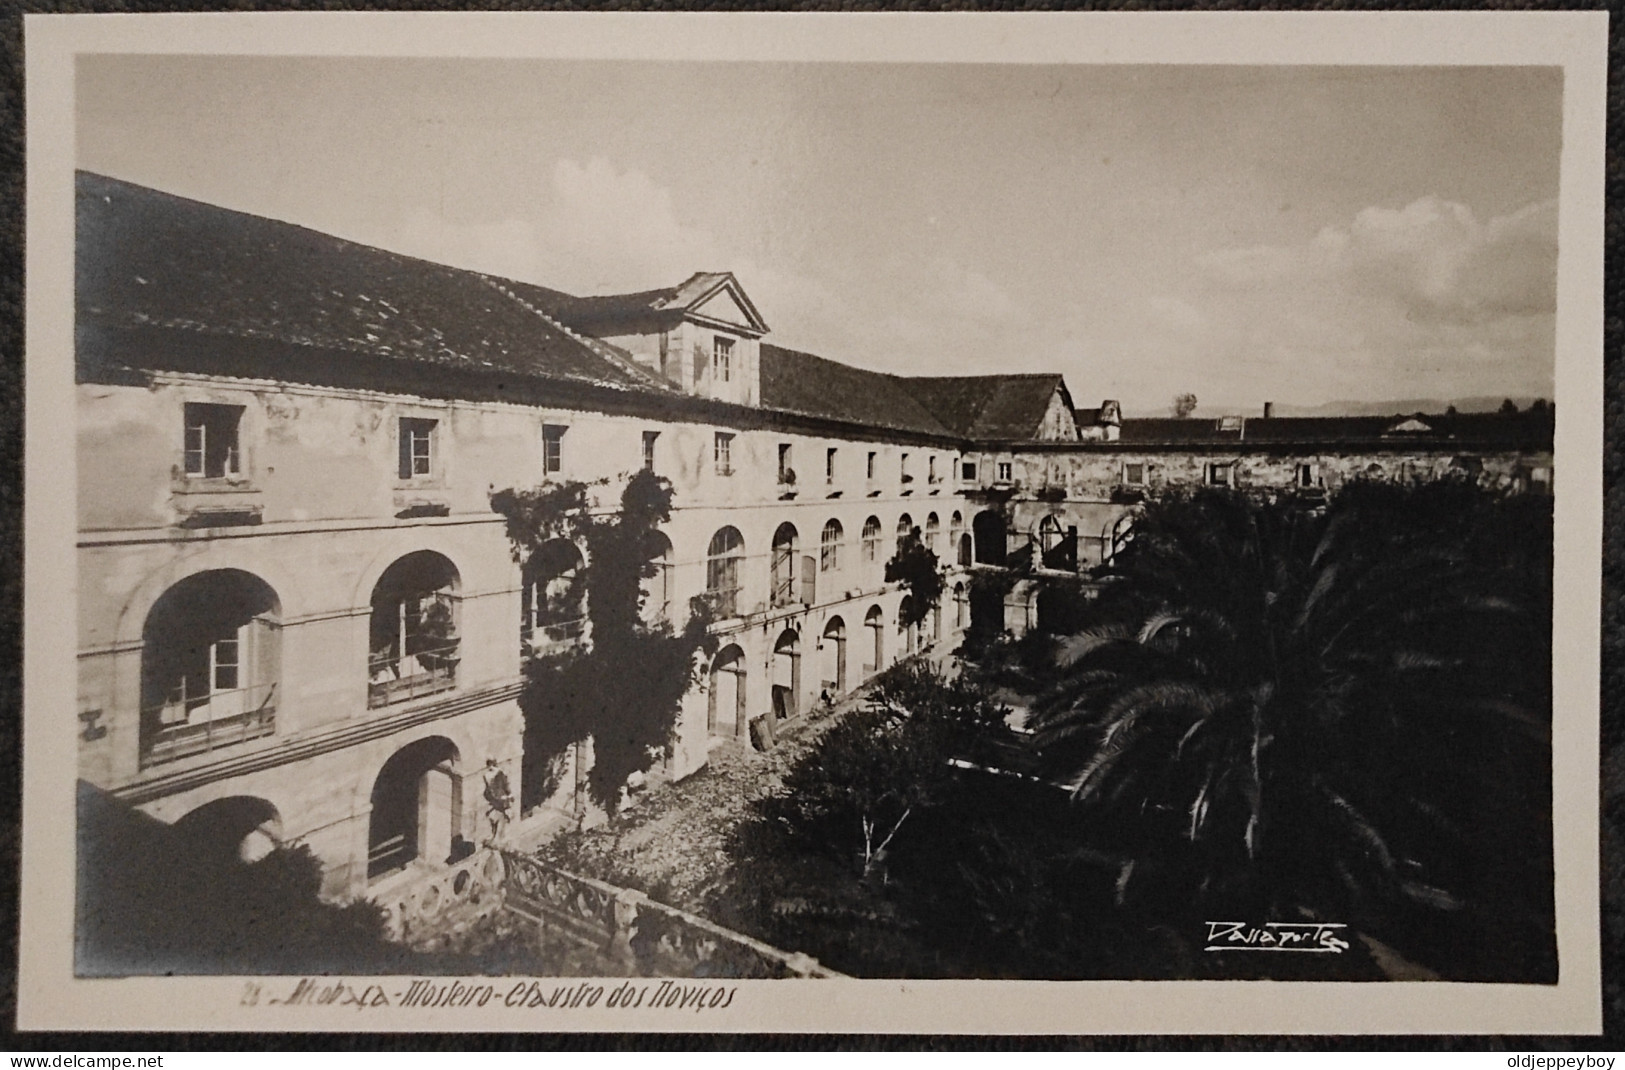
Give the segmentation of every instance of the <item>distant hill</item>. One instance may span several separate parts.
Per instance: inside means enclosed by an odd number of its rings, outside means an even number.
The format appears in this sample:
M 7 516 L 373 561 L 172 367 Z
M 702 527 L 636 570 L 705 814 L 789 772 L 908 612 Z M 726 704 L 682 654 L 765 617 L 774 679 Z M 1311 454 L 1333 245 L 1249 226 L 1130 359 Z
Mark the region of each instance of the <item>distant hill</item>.
M 1506 397 L 1502 395 L 1452 399 L 1405 399 L 1374 401 L 1334 401 L 1311 406 L 1276 403 L 1273 411 L 1277 417 L 1371 416 L 1418 413 L 1442 413 L 1452 405 L 1461 413 L 1498 411 Z M 1199 405 L 1192 418 L 1212 418 L 1233 414 L 1256 416 L 1262 415 L 1262 403 L 1245 410 L 1232 407 Z M 1171 415 L 1170 406 L 1157 409 L 1125 410 L 1125 415 L 1132 417 L 1165 417 Z M 1523 410 L 1536 398 L 1530 396 L 1513 396 L 1512 400 Z

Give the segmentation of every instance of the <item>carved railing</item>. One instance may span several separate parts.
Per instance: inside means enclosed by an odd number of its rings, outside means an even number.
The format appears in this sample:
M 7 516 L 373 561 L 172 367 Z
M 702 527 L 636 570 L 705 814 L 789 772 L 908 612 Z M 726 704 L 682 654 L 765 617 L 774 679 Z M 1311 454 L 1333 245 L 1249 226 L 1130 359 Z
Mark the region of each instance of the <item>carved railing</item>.
M 769 979 L 843 976 L 824 967 L 808 955 L 787 952 L 683 910 L 648 898 L 641 892 L 560 870 L 528 855 L 503 850 L 506 873 L 504 908 L 597 949 L 645 976 L 666 976 Z
M 483 849 L 443 869 L 425 870 L 422 877 L 397 885 L 391 885 L 386 893 L 375 895 L 374 899 L 384 911 L 387 933 L 394 939 L 410 942 L 416 937 L 441 930 L 449 921 L 488 913 L 500 907 L 504 883 L 504 858 L 497 850 Z

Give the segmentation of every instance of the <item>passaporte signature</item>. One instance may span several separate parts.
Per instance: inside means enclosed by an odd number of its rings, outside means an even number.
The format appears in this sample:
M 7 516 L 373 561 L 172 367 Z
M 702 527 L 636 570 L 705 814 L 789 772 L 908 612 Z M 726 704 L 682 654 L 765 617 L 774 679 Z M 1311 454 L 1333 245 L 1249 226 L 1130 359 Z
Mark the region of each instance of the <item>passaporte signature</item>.
M 1267 922 L 1257 926 L 1248 922 L 1208 921 L 1205 951 L 1266 951 L 1279 952 L 1342 953 L 1351 945 L 1338 934 L 1348 926 L 1341 923 L 1303 922 Z

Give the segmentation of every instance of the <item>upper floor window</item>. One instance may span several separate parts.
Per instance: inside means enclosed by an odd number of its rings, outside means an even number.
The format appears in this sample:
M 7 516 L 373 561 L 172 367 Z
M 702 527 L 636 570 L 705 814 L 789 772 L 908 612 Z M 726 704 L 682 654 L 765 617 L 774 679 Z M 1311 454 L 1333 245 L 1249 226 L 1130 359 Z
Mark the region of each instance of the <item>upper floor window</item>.
M 909 470 L 909 454 L 903 453 L 900 458 L 900 481 L 905 484 L 912 481 L 912 476 Z
M 240 475 L 239 429 L 243 408 L 239 406 L 197 403 L 187 403 L 184 407 L 184 468 L 186 475 L 210 478 Z
M 843 528 L 837 520 L 832 519 L 827 522 L 822 531 L 820 549 L 820 571 L 826 572 L 835 571 L 841 567 L 840 558 L 840 549 L 843 536 Z
M 641 455 L 642 467 L 645 471 L 653 472 L 655 468 L 655 457 L 656 443 L 659 437 L 659 431 L 643 431 L 642 436 L 642 451 Z
M 877 452 L 871 451 L 867 453 L 866 478 L 871 481 L 875 479 L 877 458 Z
M 777 478 L 780 483 L 794 483 L 794 478 L 792 463 L 792 446 L 788 443 L 782 443 L 778 445 L 777 458 Z
M 928 482 L 934 484 L 940 481 L 937 469 L 937 458 L 935 454 L 928 457 Z
M 562 441 L 567 428 L 559 425 L 544 425 L 543 432 L 544 474 L 554 474 L 562 471 Z
M 837 449 L 833 447 L 826 448 L 826 464 L 825 468 L 826 484 L 833 484 L 835 480 Z
M 716 474 L 726 476 L 731 475 L 733 471 L 731 463 L 731 448 L 734 435 L 730 433 L 716 432 L 714 438 L 714 466 Z
M 960 477 L 963 482 L 974 482 L 977 478 L 977 466 L 975 460 L 963 460 L 960 465 Z
M 719 336 L 714 339 L 713 358 L 714 375 L 719 382 L 727 382 L 731 381 L 734 340 Z
M 429 419 L 411 418 L 401 418 L 400 423 L 399 450 L 399 475 L 401 479 L 428 476 L 434 474 L 434 440 L 437 421 Z
M 882 528 L 878 517 L 871 516 L 866 520 L 862 530 L 862 545 L 863 559 L 866 564 L 874 564 L 878 562 L 880 555 L 880 544 L 882 536 Z
M 1299 463 L 1296 469 L 1296 485 L 1301 488 L 1313 488 L 1320 485 L 1320 466 L 1316 463 Z
M 1125 463 L 1123 481 L 1127 485 L 1143 485 L 1145 481 L 1145 463 Z
M 1013 478 L 1013 463 L 1009 461 L 999 461 L 996 465 L 996 482 L 1011 482 Z
M 1230 462 L 1213 462 L 1207 464 L 1204 471 L 1205 483 L 1211 486 L 1225 486 L 1229 487 L 1235 485 L 1235 465 Z

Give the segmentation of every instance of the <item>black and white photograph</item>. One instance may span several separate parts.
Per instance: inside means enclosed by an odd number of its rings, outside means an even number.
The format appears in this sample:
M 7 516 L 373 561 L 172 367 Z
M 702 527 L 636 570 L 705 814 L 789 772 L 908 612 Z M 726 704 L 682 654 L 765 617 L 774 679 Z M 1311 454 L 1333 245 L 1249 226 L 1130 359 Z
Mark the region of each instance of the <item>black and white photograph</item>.
M 1181 63 L 753 58 L 464 55 L 84 51 L 73 60 L 71 352 L 50 355 L 71 372 L 72 463 L 71 708 L 54 715 L 71 785 L 73 978 L 233 978 L 232 1004 L 313 1002 L 327 975 L 394 1008 L 499 1004 L 522 977 L 532 1006 L 619 990 L 695 1016 L 781 979 L 812 1003 L 857 981 L 1275 982 L 1506 986 L 1536 994 L 1595 967 L 1560 954 L 1553 739 L 1596 733 L 1595 709 L 1560 701 L 1553 512 L 1582 480 L 1557 447 L 1572 412 L 1594 421 L 1597 398 L 1559 391 L 1563 361 L 1600 365 L 1600 351 L 1561 351 L 1559 220 L 1582 208 L 1564 202 L 1566 69 L 1557 63 Z

